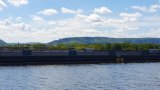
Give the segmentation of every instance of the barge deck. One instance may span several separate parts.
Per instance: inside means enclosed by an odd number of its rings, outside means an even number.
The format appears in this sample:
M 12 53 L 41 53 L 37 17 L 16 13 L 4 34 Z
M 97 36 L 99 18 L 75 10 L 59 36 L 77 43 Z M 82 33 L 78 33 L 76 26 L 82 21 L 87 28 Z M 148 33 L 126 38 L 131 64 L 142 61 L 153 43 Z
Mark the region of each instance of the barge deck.
M 154 62 L 160 62 L 160 53 L 158 52 L 154 53 L 154 52 L 151 53 L 147 51 L 111 51 L 103 51 L 85 52 L 75 52 L 74 50 L 74 54 L 72 51 L 72 53 L 68 51 L 54 52 L 34 51 L 36 52 L 27 50 L 23 51 L 13 52 L 0 52 L 0 65 L 35 65 L 52 64 L 91 64 L 108 63 L 137 63 Z

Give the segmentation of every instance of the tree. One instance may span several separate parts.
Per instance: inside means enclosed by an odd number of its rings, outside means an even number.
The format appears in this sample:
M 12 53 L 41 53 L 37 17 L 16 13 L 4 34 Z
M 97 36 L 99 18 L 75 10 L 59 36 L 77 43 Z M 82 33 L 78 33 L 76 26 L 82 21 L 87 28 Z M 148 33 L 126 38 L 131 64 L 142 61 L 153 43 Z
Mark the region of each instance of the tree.
M 122 50 L 122 44 L 116 43 L 117 44 L 112 44 L 112 49 L 115 50 Z
M 37 50 L 42 50 L 47 49 L 46 45 L 44 44 L 31 44 L 30 49 Z

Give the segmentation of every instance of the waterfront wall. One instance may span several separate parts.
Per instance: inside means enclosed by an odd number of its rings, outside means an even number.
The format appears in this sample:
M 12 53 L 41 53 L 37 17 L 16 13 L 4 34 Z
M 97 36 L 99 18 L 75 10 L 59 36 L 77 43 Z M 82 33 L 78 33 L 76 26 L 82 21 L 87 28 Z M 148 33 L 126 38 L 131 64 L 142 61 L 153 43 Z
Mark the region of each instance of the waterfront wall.
M 106 63 L 131 63 L 135 62 L 139 63 L 148 62 L 160 62 L 160 53 L 158 52 L 140 51 L 119 51 L 110 50 L 106 51 L 94 51 L 90 52 L 82 51 L 76 51 L 75 54 L 69 54 L 69 51 L 1 51 L 0 54 L 0 65 L 28 65 L 32 64 L 36 65 L 43 64 L 89 64 Z
M 70 55 L 70 51 L 35 51 L 25 50 L 23 51 L 0 51 L 0 65 L 28 65 L 32 64 L 36 65 L 43 64 L 89 64 L 106 63 L 131 63 L 135 62 L 139 63 L 148 62 L 160 62 L 160 53 L 156 51 L 157 52 L 151 52 L 147 50 L 145 52 L 144 50 L 140 51 L 128 51 L 130 50 L 120 51 L 111 50 L 105 51 L 92 51 L 88 52 L 84 51 L 77 51 L 71 54 Z
M 147 51 L 141 50 L 141 51 L 121 50 L 117 51 L 113 50 L 109 50 L 107 51 L 93 51 L 89 52 L 83 51 L 77 51 L 75 54 L 75 55 L 80 56 L 96 56 L 94 55 L 101 56 L 139 56 L 143 55 L 160 54 L 160 52 L 154 53 L 149 53 L 149 51 L 145 50 Z M 33 56 L 65 56 L 69 55 L 69 51 L 30 51 L 30 54 L 28 55 Z M 25 55 L 23 51 L 0 51 L 0 56 L 23 56 Z
M 109 50 L 107 51 L 93 51 L 89 52 L 83 51 L 76 51 L 74 55 L 73 53 L 72 55 L 81 56 L 137 56 L 144 55 L 148 55 L 148 51 L 125 51 L 127 50 L 123 51 L 119 51 Z M 28 54 L 25 50 L 25 54 L 24 51 L 0 51 L 0 56 L 24 56 L 28 55 L 29 56 L 66 56 L 70 55 L 69 51 L 29 51 L 29 52 Z

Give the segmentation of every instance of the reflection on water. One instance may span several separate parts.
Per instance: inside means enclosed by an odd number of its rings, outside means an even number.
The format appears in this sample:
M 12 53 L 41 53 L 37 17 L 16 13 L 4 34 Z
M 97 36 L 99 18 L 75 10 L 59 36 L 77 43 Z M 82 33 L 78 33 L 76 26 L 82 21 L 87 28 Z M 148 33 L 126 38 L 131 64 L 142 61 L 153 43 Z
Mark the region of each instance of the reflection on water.
M 160 63 L 146 63 L 142 64 L 120 64 L 90 65 L 57 65 L 37 66 L 8 66 L 10 67 L 5 66 L 1 66 L 0 69 L 0 90 L 65 90 L 116 90 L 159 90 L 160 86 Z

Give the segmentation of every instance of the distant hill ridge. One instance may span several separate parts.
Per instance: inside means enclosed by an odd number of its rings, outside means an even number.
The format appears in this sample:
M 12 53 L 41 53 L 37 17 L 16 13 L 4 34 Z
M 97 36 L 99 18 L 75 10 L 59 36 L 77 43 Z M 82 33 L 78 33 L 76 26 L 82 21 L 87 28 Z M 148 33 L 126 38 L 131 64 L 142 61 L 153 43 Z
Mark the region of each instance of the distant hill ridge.
M 69 38 L 65 38 L 57 40 L 52 41 L 46 44 L 53 45 L 58 44 L 62 44 L 77 43 L 88 44 L 99 43 L 103 44 L 108 43 L 149 43 L 160 44 L 160 38 L 117 38 L 101 37 L 73 37 Z M 6 43 L 6 42 L 0 39 L 0 46 L 8 44 L 9 44 L 11 43 Z M 24 43 L 27 44 L 36 44 L 34 43 Z
M 7 43 L 5 42 L 4 41 L 0 39 L 0 46 L 3 45 L 4 45 Z
M 70 38 L 65 38 L 57 40 L 52 41 L 47 44 L 62 44 L 77 43 L 87 44 L 96 43 L 151 43 L 160 44 L 160 38 L 116 38 L 102 37 L 74 37 Z

